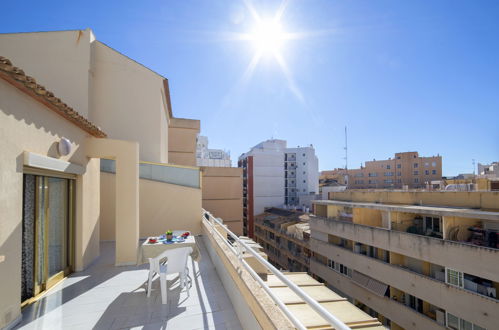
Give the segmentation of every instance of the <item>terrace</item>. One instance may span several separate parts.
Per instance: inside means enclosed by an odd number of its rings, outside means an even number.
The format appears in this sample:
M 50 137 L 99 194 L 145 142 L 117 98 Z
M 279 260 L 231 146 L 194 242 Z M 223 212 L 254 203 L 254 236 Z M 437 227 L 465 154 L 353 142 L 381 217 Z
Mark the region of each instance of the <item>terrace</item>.
M 162 305 L 158 276 L 154 281 L 151 297 L 147 298 L 145 290 L 148 273 L 148 265 L 119 267 L 114 266 L 115 243 L 109 242 L 101 242 L 101 257 L 85 271 L 74 273 L 48 292 L 45 296 L 23 310 L 23 319 L 18 327 L 22 329 L 66 328 L 79 329 L 116 329 L 129 328 L 170 329 L 188 328 L 193 329 L 242 329 L 241 324 L 237 316 L 204 245 L 200 236 L 197 242 L 202 255 L 199 264 L 189 259 L 190 275 L 194 282 L 188 297 L 184 289 L 181 293 L 177 275 L 168 276 L 168 304 Z
M 85 271 L 74 273 L 22 311 L 23 318 L 16 328 L 27 329 L 61 328 L 82 329 L 236 329 L 242 328 L 253 329 L 348 329 L 352 327 L 359 329 L 384 329 L 379 322 L 304 273 L 281 273 L 266 261 L 266 255 L 252 248 L 255 244 L 251 241 L 240 239 L 231 232 L 217 219 L 205 212 L 202 221 L 202 235 L 195 237 L 202 257 L 199 262 L 188 261 L 192 283 L 189 295 L 180 289 L 177 276 L 168 276 L 168 304 L 162 305 L 158 278 L 154 282 L 151 297 L 147 298 L 145 291 L 149 265 L 115 267 L 115 244 L 111 242 L 101 242 L 101 256 Z

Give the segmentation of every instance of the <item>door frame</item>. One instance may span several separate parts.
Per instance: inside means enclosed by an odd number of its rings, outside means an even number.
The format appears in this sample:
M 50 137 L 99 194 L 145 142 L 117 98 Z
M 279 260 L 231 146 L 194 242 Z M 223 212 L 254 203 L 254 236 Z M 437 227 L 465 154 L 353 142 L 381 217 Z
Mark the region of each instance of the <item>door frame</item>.
M 46 293 L 51 288 L 57 284 L 74 270 L 75 232 L 75 206 L 76 200 L 75 196 L 76 176 L 63 173 L 48 171 L 25 167 L 23 173 L 35 175 L 35 204 L 34 253 L 34 270 L 33 274 L 34 286 L 34 296 L 21 302 L 21 308 L 36 301 Z M 48 195 L 48 177 L 62 178 L 67 180 L 68 189 L 67 191 L 68 197 L 68 225 L 67 232 L 68 236 L 66 249 L 68 254 L 66 257 L 68 261 L 68 265 L 61 271 L 49 277 L 48 274 L 48 264 L 49 260 L 48 253 L 48 236 L 49 216 L 48 197 L 44 201 L 43 214 L 40 214 L 40 210 L 38 206 L 41 192 L 40 189 L 44 189 L 44 194 Z M 43 233 L 43 239 L 44 243 L 43 250 L 44 255 L 43 260 L 43 269 L 44 277 L 42 283 L 38 283 L 40 265 L 40 261 L 38 248 L 42 221 L 42 215 L 45 230 Z

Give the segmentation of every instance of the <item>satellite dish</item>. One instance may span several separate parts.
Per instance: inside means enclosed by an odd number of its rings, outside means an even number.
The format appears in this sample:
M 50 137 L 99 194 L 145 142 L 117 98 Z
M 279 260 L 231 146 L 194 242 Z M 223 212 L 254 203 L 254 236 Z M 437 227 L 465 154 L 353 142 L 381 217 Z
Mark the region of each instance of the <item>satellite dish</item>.
M 63 137 L 60 140 L 58 143 L 58 152 L 61 156 L 65 156 L 69 154 L 71 151 L 71 142 L 67 139 Z

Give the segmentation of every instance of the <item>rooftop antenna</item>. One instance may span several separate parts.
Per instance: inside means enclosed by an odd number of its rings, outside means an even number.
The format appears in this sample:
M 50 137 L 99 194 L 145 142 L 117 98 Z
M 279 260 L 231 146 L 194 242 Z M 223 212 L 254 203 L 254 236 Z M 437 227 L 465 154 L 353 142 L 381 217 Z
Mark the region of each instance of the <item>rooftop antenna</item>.
M 348 173 L 348 152 L 347 135 L 347 126 L 345 126 L 345 148 L 344 146 L 345 154 L 345 158 L 344 156 L 345 162 L 345 167 L 347 182 L 346 182 L 348 187 L 349 182 Z

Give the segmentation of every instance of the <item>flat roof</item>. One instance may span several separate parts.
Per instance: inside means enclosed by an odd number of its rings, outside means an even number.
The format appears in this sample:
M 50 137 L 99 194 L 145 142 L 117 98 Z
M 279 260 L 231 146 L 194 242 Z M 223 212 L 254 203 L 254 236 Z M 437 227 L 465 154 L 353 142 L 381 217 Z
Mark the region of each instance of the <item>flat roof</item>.
M 328 287 L 314 279 L 306 273 L 294 272 L 287 272 L 283 274 L 307 294 L 314 299 L 328 311 L 351 328 L 372 330 L 385 329 L 379 321 L 351 303 L 345 298 L 332 291 Z M 303 323 L 305 327 L 315 329 L 332 329 L 331 325 L 324 319 L 309 305 L 274 275 L 270 274 L 267 278 L 267 284 L 272 292 L 279 298 L 299 321 Z
M 454 216 L 479 219 L 499 221 L 499 212 L 493 212 L 464 208 L 437 206 L 415 205 L 399 205 L 375 203 L 355 202 L 349 202 L 333 200 L 315 200 L 311 203 L 318 205 L 326 205 L 345 206 L 355 208 L 366 208 L 384 211 L 392 211 L 409 213 L 434 215 L 443 216 Z

